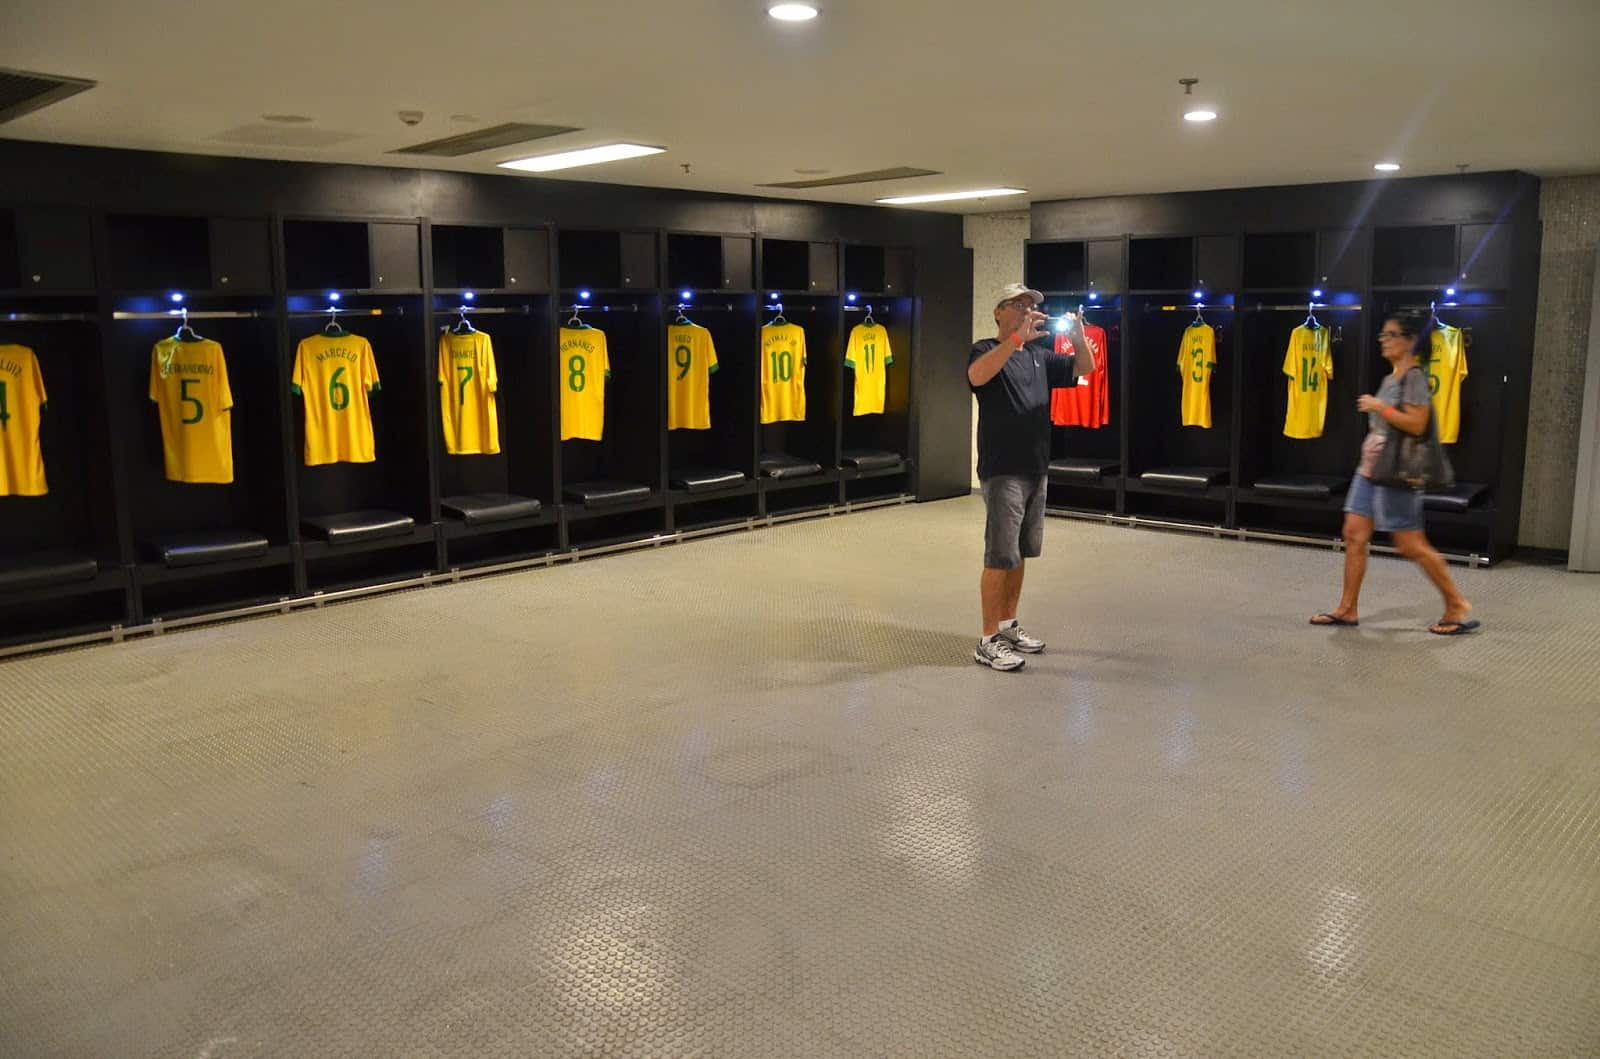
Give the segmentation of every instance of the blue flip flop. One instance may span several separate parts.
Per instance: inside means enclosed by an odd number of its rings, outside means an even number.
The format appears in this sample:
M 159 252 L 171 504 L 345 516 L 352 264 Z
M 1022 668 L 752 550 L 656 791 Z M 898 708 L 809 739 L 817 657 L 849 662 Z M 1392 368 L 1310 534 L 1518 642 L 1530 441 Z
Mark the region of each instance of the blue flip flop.
M 1359 621 L 1353 621 L 1339 617 L 1331 613 L 1322 613 L 1317 615 L 1309 622 L 1312 626 L 1323 627 L 1359 627 Z
M 1435 635 L 1446 636 L 1455 636 L 1464 635 L 1480 628 L 1481 624 L 1478 620 L 1470 619 L 1462 622 L 1448 621 L 1441 621 L 1434 624 L 1445 628 L 1429 627 L 1429 632 Z

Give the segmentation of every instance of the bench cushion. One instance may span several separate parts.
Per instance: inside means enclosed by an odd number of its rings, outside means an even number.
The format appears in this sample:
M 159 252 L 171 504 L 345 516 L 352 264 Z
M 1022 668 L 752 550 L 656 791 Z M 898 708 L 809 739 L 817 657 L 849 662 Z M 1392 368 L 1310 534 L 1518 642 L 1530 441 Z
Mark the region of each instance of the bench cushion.
M 773 478 L 795 478 L 821 474 L 823 469 L 819 463 L 779 453 L 768 453 L 760 455 L 759 468 L 762 475 Z
M 415 521 L 409 516 L 388 510 L 370 509 L 303 519 L 302 526 L 307 534 L 335 545 L 357 543 L 371 540 L 411 534 Z
M 845 450 L 841 455 L 841 465 L 862 470 L 876 470 L 897 467 L 905 462 L 900 454 L 880 450 L 857 449 Z
M 1437 492 L 1426 492 L 1423 505 L 1428 509 L 1451 511 L 1464 511 L 1474 506 L 1487 496 L 1488 489 L 1487 484 L 1459 482 L 1450 489 Z
M 1117 461 L 1099 458 L 1065 457 L 1051 460 L 1049 464 L 1049 477 L 1057 480 L 1080 481 L 1098 483 L 1104 476 L 1117 473 L 1120 465 Z
M 610 480 L 595 480 L 591 481 L 569 483 L 564 486 L 564 495 L 569 499 L 580 503 L 587 507 L 617 505 L 647 500 L 651 497 L 651 491 L 646 485 Z
M 672 486 L 692 493 L 711 492 L 735 487 L 745 482 L 748 477 L 742 472 L 734 470 L 702 468 L 682 468 L 672 472 L 670 479 Z
M 223 530 L 219 531 L 199 531 L 159 535 L 142 542 L 145 553 L 151 558 L 169 567 L 187 567 L 263 557 L 269 552 L 269 540 L 264 536 L 253 531 Z
M 18 591 L 91 580 L 99 574 L 95 559 L 59 552 L 47 552 L 0 561 L 0 592 Z
M 1271 495 L 1302 499 L 1328 499 L 1348 488 L 1349 477 L 1301 474 L 1287 474 L 1266 476 L 1258 479 L 1253 485 L 1254 491 Z
M 539 515 L 542 506 L 539 500 L 520 496 L 500 493 L 481 493 L 445 497 L 441 499 L 441 507 L 444 513 L 469 525 L 475 525 L 527 518 Z
M 1146 483 L 1162 486 L 1203 490 L 1211 486 L 1227 483 L 1228 471 L 1222 467 L 1201 467 L 1173 467 L 1152 469 L 1141 474 L 1141 480 Z

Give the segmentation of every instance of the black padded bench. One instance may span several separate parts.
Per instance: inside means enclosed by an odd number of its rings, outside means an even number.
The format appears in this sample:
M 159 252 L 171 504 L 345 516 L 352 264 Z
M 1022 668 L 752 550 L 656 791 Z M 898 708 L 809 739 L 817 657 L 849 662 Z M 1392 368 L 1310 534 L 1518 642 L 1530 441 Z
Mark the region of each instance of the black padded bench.
M 652 491 L 645 485 L 611 480 L 590 481 L 565 484 L 563 491 L 565 497 L 586 507 L 614 506 L 649 500 Z
M 702 468 L 682 468 L 672 472 L 669 480 L 673 488 L 693 493 L 709 493 L 737 487 L 747 481 L 747 476 L 742 472 L 734 470 Z
M 409 516 L 388 510 L 370 509 L 302 519 L 302 528 L 309 535 L 333 545 L 345 545 L 392 537 L 409 535 L 414 530 L 414 520 Z
M 95 559 L 57 552 L 47 552 L 0 562 L 0 592 L 20 591 L 92 580 L 99 574 Z
M 147 557 L 170 568 L 190 567 L 265 557 L 270 547 L 267 537 L 253 531 L 223 530 L 219 531 L 199 531 L 156 536 L 141 542 Z
M 515 520 L 533 517 L 539 514 L 542 506 L 539 500 L 520 496 L 498 493 L 481 493 L 445 497 L 441 499 L 441 508 L 444 513 L 470 526 Z
M 1144 483 L 1163 487 L 1188 489 L 1203 491 L 1212 486 L 1224 484 L 1228 481 L 1228 472 L 1225 468 L 1211 467 L 1170 467 L 1149 470 L 1141 474 L 1140 478 Z
M 1301 474 L 1260 477 L 1252 487 L 1256 492 L 1276 497 L 1310 500 L 1326 500 L 1347 489 L 1349 485 L 1349 477 Z
M 1487 484 L 1460 482 L 1448 490 L 1424 493 L 1424 505 L 1426 509 L 1448 511 L 1465 511 L 1475 506 L 1487 495 L 1488 489 Z
M 823 468 L 819 463 L 783 454 L 770 453 L 760 456 L 759 467 L 760 472 L 763 476 L 778 479 L 805 477 L 822 474 Z
M 1065 457 L 1050 460 L 1048 472 L 1050 480 L 1078 483 L 1098 484 L 1104 476 L 1115 474 L 1121 466 L 1115 461 L 1096 458 Z
M 870 471 L 897 468 L 903 465 L 904 460 L 901 454 L 879 450 L 856 449 L 858 450 L 845 450 L 841 455 L 841 464 L 846 467 L 851 467 L 861 471 Z

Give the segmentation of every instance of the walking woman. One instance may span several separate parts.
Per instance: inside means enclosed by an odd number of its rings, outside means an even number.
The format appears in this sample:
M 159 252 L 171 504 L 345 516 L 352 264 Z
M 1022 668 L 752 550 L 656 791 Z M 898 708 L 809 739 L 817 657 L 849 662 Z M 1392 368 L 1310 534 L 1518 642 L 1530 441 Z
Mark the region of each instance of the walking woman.
M 1433 411 L 1429 384 L 1417 358 L 1418 337 L 1424 332 L 1419 318 L 1409 315 L 1388 316 L 1379 335 L 1381 354 L 1392 368 L 1375 395 L 1362 395 L 1357 408 L 1368 415 L 1369 431 L 1361 447 L 1360 463 L 1346 499 L 1343 532 L 1345 559 L 1343 592 L 1338 607 L 1311 618 L 1311 624 L 1322 626 L 1355 626 L 1359 624 L 1359 596 L 1368 563 L 1368 547 L 1374 530 L 1391 533 L 1398 553 L 1419 565 L 1443 596 L 1444 610 L 1441 619 L 1428 627 L 1436 635 L 1462 635 L 1478 628 L 1480 623 L 1469 618 L 1472 607 L 1453 582 L 1446 562 L 1428 541 L 1423 530 L 1424 491 L 1378 485 L 1372 479 L 1390 427 L 1418 436 L 1425 434 Z

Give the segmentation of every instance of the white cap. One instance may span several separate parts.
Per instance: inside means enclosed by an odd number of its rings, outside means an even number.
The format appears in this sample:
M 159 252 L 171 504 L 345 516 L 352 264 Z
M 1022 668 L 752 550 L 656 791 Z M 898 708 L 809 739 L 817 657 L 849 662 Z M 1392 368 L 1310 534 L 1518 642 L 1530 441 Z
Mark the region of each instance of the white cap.
M 1031 298 L 1035 306 L 1042 304 L 1044 300 L 1044 296 L 1040 291 L 1028 288 L 1023 283 L 1014 283 L 1005 285 L 995 303 L 996 307 L 1003 303 L 1025 295 Z

